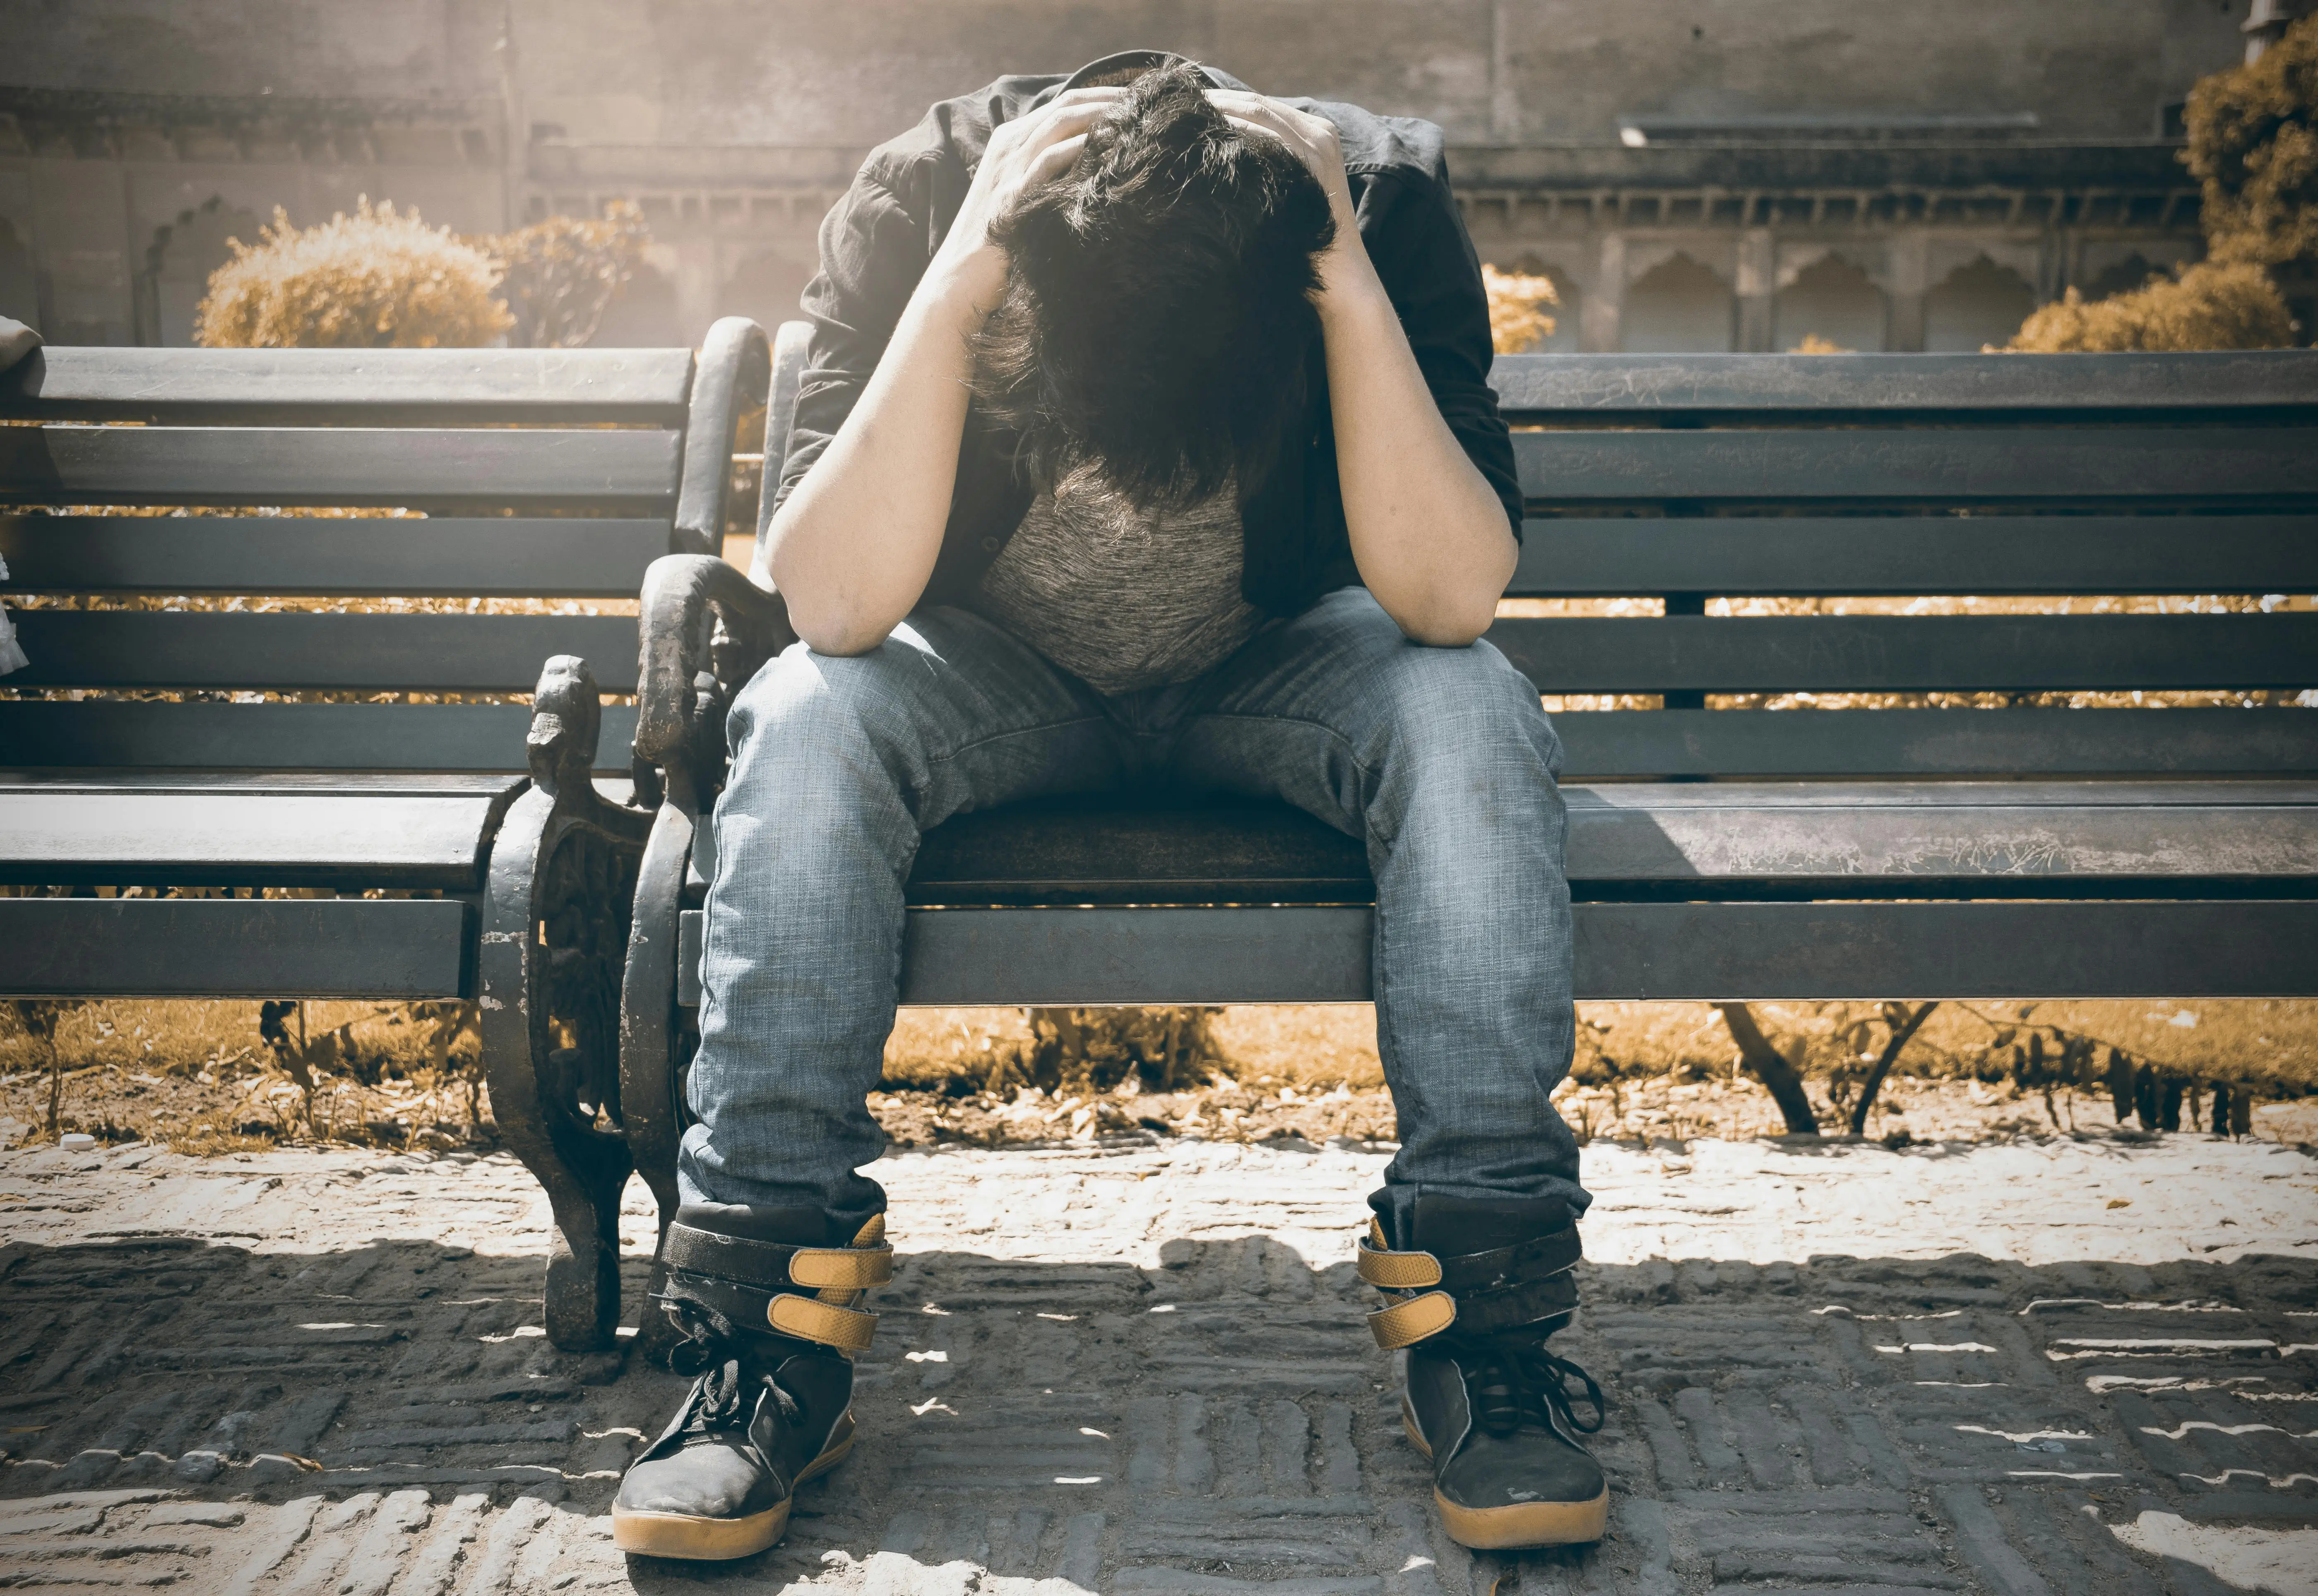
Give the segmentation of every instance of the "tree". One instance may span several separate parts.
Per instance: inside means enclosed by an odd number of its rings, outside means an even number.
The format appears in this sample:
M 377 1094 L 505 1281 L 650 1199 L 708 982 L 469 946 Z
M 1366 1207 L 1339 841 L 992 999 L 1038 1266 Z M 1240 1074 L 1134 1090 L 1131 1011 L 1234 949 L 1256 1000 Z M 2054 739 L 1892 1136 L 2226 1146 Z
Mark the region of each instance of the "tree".
M 2188 142 L 2180 158 L 2200 183 L 2208 259 L 2106 300 L 2087 302 L 2075 291 L 2032 314 L 2007 347 L 2014 351 L 2072 352 L 2276 348 L 2293 343 L 2296 328 L 2272 274 L 2282 267 L 2308 267 L 2318 247 L 2318 16 L 2298 21 L 2255 62 L 2209 76 L 2194 85 L 2187 103 Z
M 2170 277 L 2155 277 L 2141 289 L 2088 302 L 2071 287 L 2063 299 L 2034 311 L 2008 346 L 2013 351 L 2055 352 L 2166 351 L 2277 348 L 2291 344 L 2295 328 L 2284 300 L 2261 266 L 2243 262 L 2223 264 L 2211 261 L 2192 265 Z
M 514 321 L 493 296 L 499 275 L 490 256 L 444 229 L 428 229 L 416 212 L 398 213 L 391 202 L 373 207 L 364 196 L 354 216 L 340 213 L 315 227 L 297 229 L 280 208 L 255 245 L 231 239 L 233 257 L 213 273 L 195 319 L 198 342 L 211 347 L 471 347 L 492 344 Z
M 2298 20 L 2254 62 L 2205 77 L 2192 88 L 2187 103 L 2188 146 L 2181 158 L 2202 186 L 2202 220 L 2214 259 L 2277 266 L 2318 256 L 2318 15 Z
M 1481 269 L 1487 299 L 1494 351 L 1500 354 L 1522 354 L 1555 331 L 1556 318 L 1545 313 L 1545 307 L 1559 304 L 1558 293 L 1550 277 L 1503 271 L 1485 264 Z
M 632 201 L 607 203 L 600 219 L 555 217 L 510 233 L 475 242 L 492 256 L 502 273 L 506 303 L 515 320 L 510 342 L 528 347 L 574 347 L 587 345 L 597 332 L 606 311 L 641 265 L 650 238 L 641 211 Z

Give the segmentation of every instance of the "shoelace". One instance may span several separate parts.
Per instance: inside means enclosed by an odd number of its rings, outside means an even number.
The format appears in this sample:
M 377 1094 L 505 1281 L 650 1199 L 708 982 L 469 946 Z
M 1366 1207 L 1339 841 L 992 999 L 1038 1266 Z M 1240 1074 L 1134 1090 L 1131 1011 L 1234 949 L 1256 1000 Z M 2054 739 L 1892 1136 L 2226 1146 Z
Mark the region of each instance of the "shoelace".
M 802 1414 L 796 1399 L 769 1373 L 745 1374 L 738 1358 L 722 1355 L 735 1337 L 732 1328 L 721 1316 L 685 1301 L 665 1305 L 686 1340 L 671 1351 L 671 1365 L 678 1372 L 698 1375 L 694 1408 L 684 1428 L 687 1434 L 705 1434 L 714 1430 L 747 1426 L 754 1414 L 742 1406 L 754 1390 L 760 1387 L 771 1394 L 782 1421 L 794 1423 Z
M 1555 1412 L 1577 1432 L 1590 1435 L 1601 1430 L 1607 1416 L 1600 1385 L 1579 1365 L 1545 1351 L 1541 1343 L 1500 1336 L 1475 1342 L 1470 1378 L 1476 1420 L 1487 1433 L 1503 1439 L 1527 1425 L 1552 1430 Z M 1583 1399 L 1595 1412 L 1591 1422 L 1578 1420 L 1568 1384 L 1573 1379 L 1583 1384 Z

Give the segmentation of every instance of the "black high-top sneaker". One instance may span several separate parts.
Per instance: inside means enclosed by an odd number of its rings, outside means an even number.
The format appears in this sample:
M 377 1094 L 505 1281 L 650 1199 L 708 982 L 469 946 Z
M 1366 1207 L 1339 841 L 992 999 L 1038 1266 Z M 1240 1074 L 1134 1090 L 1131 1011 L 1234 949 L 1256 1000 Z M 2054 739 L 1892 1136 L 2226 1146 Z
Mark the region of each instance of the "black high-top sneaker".
M 615 1545 L 624 1551 L 672 1558 L 718 1560 L 747 1556 L 773 1545 L 786 1530 L 797 1485 L 834 1467 L 850 1449 L 856 1429 L 851 1412 L 852 1355 L 868 1347 L 876 1317 L 857 1306 L 867 1290 L 892 1277 L 892 1249 L 883 1241 L 883 1217 L 875 1217 L 845 1246 L 825 1246 L 829 1224 L 819 1211 L 687 1204 L 678 1209 L 663 1252 L 667 1280 L 658 1299 L 685 1339 L 675 1353 L 678 1370 L 699 1375 L 666 1430 L 630 1466 L 612 1508 Z
M 1379 1346 L 1407 1351 L 1403 1419 L 1411 1439 L 1433 1465 L 1436 1509 L 1451 1539 L 1475 1549 L 1511 1549 L 1590 1542 L 1605 1533 L 1608 1497 L 1605 1477 L 1581 1439 L 1601 1428 L 1604 1417 L 1601 1389 L 1584 1369 L 1545 1350 L 1545 1339 L 1568 1323 L 1577 1304 L 1573 1268 L 1582 1256 L 1577 1231 L 1560 1201 L 1486 1201 L 1420 1195 L 1405 1250 L 1394 1250 L 1376 1220 L 1358 1258 L 1360 1277 L 1397 1301 L 1369 1317 Z M 1591 1407 L 1590 1421 L 1580 1422 L 1573 1410 L 1574 1400 Z

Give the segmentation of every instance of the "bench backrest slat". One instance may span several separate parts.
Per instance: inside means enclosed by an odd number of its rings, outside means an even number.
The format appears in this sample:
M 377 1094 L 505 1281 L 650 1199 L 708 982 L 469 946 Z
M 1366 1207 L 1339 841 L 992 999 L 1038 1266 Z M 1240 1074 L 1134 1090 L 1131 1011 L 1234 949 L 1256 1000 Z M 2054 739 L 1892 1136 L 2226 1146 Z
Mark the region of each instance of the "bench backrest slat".
M 14 616 L 30 663 L 8 680 L 21 686 L 283 691 L 310 690 L 526 693 L 533 688 L 548 657 L 567 652 L 588 658 L 603 691 L 632 694 L 638 672 L 636 622 L 624 616 L 35 611 Z
M 526 704 L 246 704 L 28 700 L 0 703 L 0 742 L 12 764 L 33 769 L 88 768 L 164 771 L 355 772 L 393 771 L 502 772 L 510 768 L 509 749 L 523 749 L 532 713 Z M 604 706 L 599 740 L 599 769 L 622 769 L 633 740 L 636 712 L 632 704 Z
M 1523 489 L 1532 501 L 1560 504 L 1740 501 L 1759 504 L 1899 501 L 1950 507 L 2043 501 L 2206 502 L 2318 496 L 2318 427 L 1972 427 L 1921 428 L 1523 431 L 1513 437 Z
M 693 354 L 682 349 L 475 350 L 471 349 L 204 350 L 49 346 L 0 375 L 0 417 L 154 421 L 184 418 L 209 425 L 262 425 L 277 417 L 288 424 L 443 425 L 449 421 L 683 424 L 693 378 Z
M 1520 564 L 1507 595 L 1517 597 L 1641 596 L 1688 591 L 1730 596 L 1916 596 L 1969 588 L 1975 595 L 2170 594 L 2318 591 L 2318 512 L 2289 515 L 2084 515 L 1540 517 L 1526 522 Z
M 0 428 L 0 498 L 20 504 L 411 506 L 484 503 L 539 505 L 672 502 L 681 444 L 678 434 L 660 429 L 246 428 L 234 431 L 230 448 L 222 448 L 214 428 L 49 426 Z
M 1622 417 L 1653 422 L 1676 416 L 1777 417 L 1794 421 L 2006 413 L 2025 416 L 2208 411 L 2236 415 L 2275 408 L 2306 411 L 2318 407 L 2318 364 L 2303 350 L 2189 354 L 1531 354 L 1497 356 L 1490 378 L 1505 414 L 1541 413 L 1581 422 Z
M 532 596 L 551 584 L 555 596 L 633 598 L 651 560 L 673 551 L 666 518 L 315 518 L 265 516 L 0 516 L 0 556 L 16 592 L 283 595 Z

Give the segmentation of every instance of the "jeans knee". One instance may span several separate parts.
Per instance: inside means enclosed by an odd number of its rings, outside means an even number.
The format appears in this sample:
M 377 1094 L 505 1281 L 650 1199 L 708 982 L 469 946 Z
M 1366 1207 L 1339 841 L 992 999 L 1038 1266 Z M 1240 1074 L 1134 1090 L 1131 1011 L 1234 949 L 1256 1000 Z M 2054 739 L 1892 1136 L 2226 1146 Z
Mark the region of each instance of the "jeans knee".
M 1382 685 L 1389 704 L 1388 721 L 1394 751 L 1414 761 L 1421 775 L 1443 776 L 1478 765 L 1499 766 L 1509 757 L 1524 763 L 1533 757 L 1549 780 L 1559 768 L 1559 745 L 1533 686 L 1495 649 L 1484 641 L 1463 649 L 1410 648 L 1397 657 Z
M 786 748 L 826 749 L 904 718 L 894 713 L 898 698 L 893 664 L 881 659 L 882 650 L 860 656 L 823 656 L 797 642 L 767 663 L 737 694 L 726 723 L 730 744 L 737 752 L 754 738 L 771 738 Z

